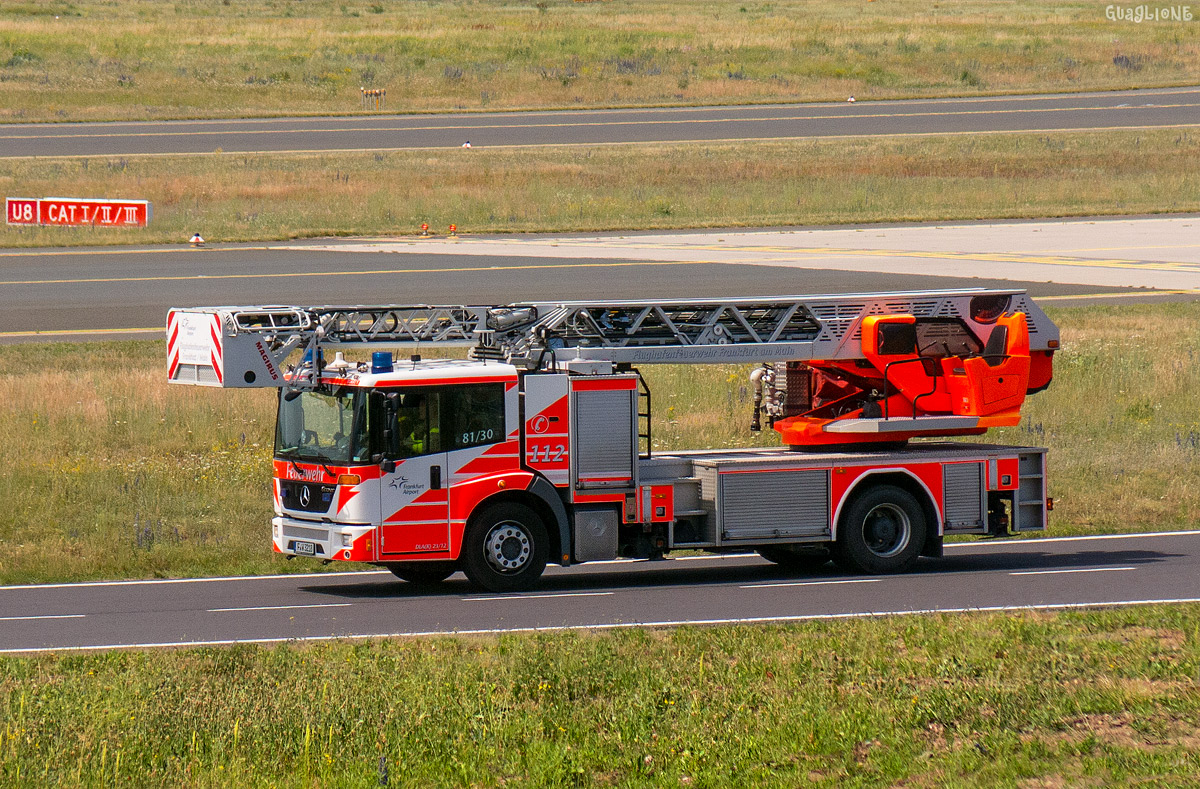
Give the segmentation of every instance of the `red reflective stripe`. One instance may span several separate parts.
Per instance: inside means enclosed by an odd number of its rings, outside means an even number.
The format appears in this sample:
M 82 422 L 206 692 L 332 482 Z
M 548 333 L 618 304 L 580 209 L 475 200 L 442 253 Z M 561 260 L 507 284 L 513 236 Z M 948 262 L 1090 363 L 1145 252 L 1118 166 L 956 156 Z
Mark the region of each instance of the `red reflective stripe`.
M 354 486 L 342 485 L 338 487 L 338 496 L 335 509 L 335 512 L 340 512 L 345 506 L 348 503 L 358 495 L 362 491 L 356 490 Z
M 571 383 L 572 391 L 609 391 L 632 390 L 636 388 L 636 379 L 602 379 L 598 380 L 573 380 Z
M 218 319 L 214 316 L 212 325 L 210 328 L 210 332 L 215 348 L 215 353 L 219 358 L 223 357 L 223 350 L 222 348 L 220 334 L 218 330 L 219 326 Z

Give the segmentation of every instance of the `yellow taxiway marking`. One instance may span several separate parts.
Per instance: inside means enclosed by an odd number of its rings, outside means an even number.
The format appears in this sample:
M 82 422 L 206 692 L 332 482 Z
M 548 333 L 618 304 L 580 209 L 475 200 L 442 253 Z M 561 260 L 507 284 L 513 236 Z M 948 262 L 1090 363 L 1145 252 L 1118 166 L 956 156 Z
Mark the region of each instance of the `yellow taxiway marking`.
M 356 133 L 439 131 L 456 131 L 469 132 L 511 129 L 580 128 L 598 127 L 694 125 L 708 124 L 878 119 L 897 118 L 945 117 L 1006 114 L 1025 114 L 1122 110 L 1169 109 L 1198 106 L 1190 103 L 1156 104 L 1148 108 L 1131 105 L 1119 107 L 1113 105 L 1081 107 L 1031 107 L 1011 109 L 957 110 L 940 112 L 870 113 L 853 113 L 829 115 L 800 114 L 765 117 L 678 118 L 637 120 L 576 121 L 557 123 L 493 123 L 465 127 L 461 125 L 373 126 L 334 128 L 305 128 L 134 132 L 75 134 L 47 134 L 45 129 L 39 129 L 37 133 L 0 135 L 2 140 L 51 139 L 75 139 L 165 137 L 182 137 L 279 134 Z
M 640 243 L 634 240 L 614 240 L 603 243 L 586 239 L 532 240 L 510 239 L 503 244 L 547 245 L 565 247 L 614 246 L 628 250 L 655 250 L 753 253 L 768 256 L 753 262 L 785 264 L 797 259 L 827 256 L 846 257 L 886 257 L 954 260 L 962 261 L 1183 272 L 1200 271 L 1200 262 L 1151 261 L 1117 258 L 1085 258 L 1038 254 L 886 249 L 865 249 L 763 245 Z M 714 264 L 730 265 L 747 262 L 745 260 L 694 260 L 608 261 L 604 262 L 509 266 L 487 266 L 411 269 L 378 269 L 326 272 L 300 272 L 158 276 L 0 281 L 0 285 L 74 284 L 92 282 L 175 281 L 203 280 L 347 276 L 390 274 L 567 268 L 620 267 L 658 265 Z M 46 257 L 201 252 L 187 247 L 165 248 L 2 252 L 0 257 Z M 330 251 L 329 247 L 263 245 L 257 246 L 205 248 L 204 252 L 276 251 Z M 494 240 L 461 238 L 453 243 L 477 246 L 491 244 Z M 364 250 L 347 247 L 344 252 L 360 254 L 383 253 L 380 249 Z M 431 249 L 423 244 L 425 253 L 452 254 Z M 416 240 L 390 243 L 418 246 Z
M 9 338 L 68 335 L 72 336 L 104 334 L 129 334 L 159 332 L 165 332 L 165 327 L 155 327 L 151 328 L 122 328 L 100 329 L 52 330 L 17 331 L 13 332 L 0 332 L 0 338 Z
M 756 253 L 764 256 L 758 263 L 787 263 L 800 258 L 833 257 L 884 257 L 955 260 L 961 261 L 1184 272 L 1200 271 L 1200 263 L 1152 261 L 1115 258 L 1076 258 L 1057 255 L 919 250 L 834 248 L 830 247 L 793 247 L 770 245 L 753 245 L 642 243 L 627 241 L 614 244 L 623 249 Z M 607 261 L 603 262 L 507 266 L 482 266 L 410 269 L 373 269 L 348 271 L 170 275 L 166 276 L 24 280 L 0 281 L 0 285 L 72 284 L 97 282 L 174 281 L 352 276 L 390 274 L 570 268 L 622 267 L 660 265 L 714 264 L 729 265 L 747 262 L 743 260 L 696 259 L 692 260 Z M 40 257 L 199 252 L 185 247 L 173 247 L 160 249 L 36 251 L 0 253 L 0 257 Z M 209 252 L 270 251 L 330 251 L 327 247 L 316 249 L 311 247 L 266 245 L 247 247 L 217 247 L 203 250 Z M 543 245 L 549 243 L 564 247 L 597 246 L 595 241 L 564 239 L 555 241 L 514 239 L 503 243 Z M 476 246 L 494 243 L 487 239 L 460 239 L 456 242 Z M 382 253 L 382 250 L 358 250 L 348 247 L 345 252 L 360 254 Z M 423 251 L 444 254 L 426 247 Z M 415 242 L 396 242 L 416 246 Z
M 616 261 L 595 263 L 573 262 L 558 264 L 499 266 L 466 266 L 442 268 L 400 269 L 378 269 L 347 271 L 336 271 L 192 275 L 60 279 L 0 281 L 0 285 L 40 285 L 133 282 L 187 281 L 252 279 L 273 279 L 311 277 L 337 277 L 370 275 L 479 272 L 486 271 L 510 271 L 591 268 L 612 268 L 711 264 L 720 262 L 705 260 L 689 260 L 685 261 Z
M 1080 294 L 1049 296 L 1037 296 L 1035 301 L 1042 302 L 1084 300 L 1152 298 L 1175 295 L 1200 295 L 1200 289 L 1193 290 L 1157 290 L 1146 292 L 1123 292 Z M 124 334 L 160 333 L 166 330 L 162 327 L 149 327 L 145 328 L 84 329 L 68 330 L 45 330 L 6 332 L 0 332 L 0 339 L 8 338 Z

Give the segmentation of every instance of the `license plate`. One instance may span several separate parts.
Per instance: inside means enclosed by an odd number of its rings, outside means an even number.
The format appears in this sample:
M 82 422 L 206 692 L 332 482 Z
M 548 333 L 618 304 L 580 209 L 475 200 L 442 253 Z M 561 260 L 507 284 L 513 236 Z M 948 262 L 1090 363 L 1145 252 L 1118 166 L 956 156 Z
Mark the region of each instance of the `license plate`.
M 298 555 L 302 555 L 315 556 L 316 552 L 316 543 L 305 541 L 294 541 L 294 552 Z

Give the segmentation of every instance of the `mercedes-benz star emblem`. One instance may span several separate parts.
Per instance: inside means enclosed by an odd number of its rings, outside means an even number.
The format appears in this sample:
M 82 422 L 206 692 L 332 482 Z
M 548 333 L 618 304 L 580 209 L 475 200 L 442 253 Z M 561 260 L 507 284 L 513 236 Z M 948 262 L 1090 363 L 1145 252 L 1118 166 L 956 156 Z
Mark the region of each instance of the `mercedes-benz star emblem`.
M 309 505 L 310 497 L 310 491 L 308 486 L 304 486 L 300 493 L 300 500 L 301 506 L 307 507 Z

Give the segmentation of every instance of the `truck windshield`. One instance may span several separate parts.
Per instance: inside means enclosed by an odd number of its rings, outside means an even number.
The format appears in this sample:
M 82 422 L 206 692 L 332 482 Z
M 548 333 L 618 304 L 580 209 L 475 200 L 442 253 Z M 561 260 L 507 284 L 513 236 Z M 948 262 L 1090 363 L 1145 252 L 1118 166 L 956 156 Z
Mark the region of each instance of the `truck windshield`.
M 307 459 L 333 463 L 367 462 L 370 457 L 367 428 L 366 399 L 360 392 L 343 392 L 339 393 L 305 391 L 290 401 L 280 396 L 275 449 L 276 456 L 295 459 Z

